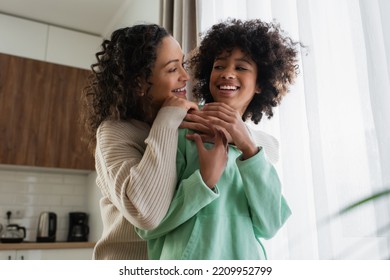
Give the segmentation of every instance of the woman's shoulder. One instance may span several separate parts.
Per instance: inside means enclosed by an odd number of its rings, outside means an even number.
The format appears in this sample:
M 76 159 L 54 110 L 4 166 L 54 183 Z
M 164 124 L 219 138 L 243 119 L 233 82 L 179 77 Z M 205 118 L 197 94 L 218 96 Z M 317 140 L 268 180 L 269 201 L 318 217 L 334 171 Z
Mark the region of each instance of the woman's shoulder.
M 114 144 L 118 144 L 121 142 L 132 142 L 141 143 L 145 140 L 148 135 L 150 130 L 150 126 L 146 123 L 139 121 L 135 120 L 125 121 L 111 120 L 107 120 L 101 123 L 97 131 L 97 138 L 101 144 L 106 143 Z
M 123 121 L 121 120 L 104 120 L 100 125 L 98 129 L 98 133 L 116 133 L 114 132 L 123 133 L 133 133 L 137 131 L 148 131 L 150 130 L 150 126 L 146 123 L 136 120 Z

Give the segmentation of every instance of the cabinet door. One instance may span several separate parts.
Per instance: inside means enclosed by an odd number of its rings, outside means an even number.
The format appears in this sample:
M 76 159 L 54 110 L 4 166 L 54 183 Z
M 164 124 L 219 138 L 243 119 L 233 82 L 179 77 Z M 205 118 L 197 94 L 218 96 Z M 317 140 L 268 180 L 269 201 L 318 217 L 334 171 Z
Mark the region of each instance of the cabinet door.
M 91 64 L 96 61 L 95 53 L 100 50 L 100 45 L 103 39 L 99 37 L 54 26 L 49 26 L 48 32 L 47 53 L 46 58 L 48 62 L 51 62 L 90 70 Z
M 91 248 L 83 248 L 79 249 L 63 249 L 57 250 L 59 249 L 36 250 L 39 251 L 39 258 L 35 258 L 37 259 L 44 260 L 91 260 L 92 258 L 93 249 Z M 35 256 L 38 257 L 38 254 Z
M 82 128 L 79 124 L 81 93 L 90 71 L 8 55 L 0 54 L 0 67 L 1 71 L 0 80 L 0 144 L 0 164 L 7 164 L 76 169 L 94 170 L 94 160 L 92 154 L 88 151 L 87 146 L 82 140 Z
M 16 253 L 15 260 L 40 260 L 42 255 L 41 250 L 16 250 Z
M 0 52 L 15 55 L 32 58 L 35 59 L 44 60 L 47 42 L 48 25 L 7 15 L 0 14 Z
M 56 249 L 34 250 L 0 250 L 0 260 L 92 260 L 93 248 L 81 248 L 79 249 Z
M 0 250 L 0 260 L 14 260 L 16 257 L 16 251 L 14 250 Z

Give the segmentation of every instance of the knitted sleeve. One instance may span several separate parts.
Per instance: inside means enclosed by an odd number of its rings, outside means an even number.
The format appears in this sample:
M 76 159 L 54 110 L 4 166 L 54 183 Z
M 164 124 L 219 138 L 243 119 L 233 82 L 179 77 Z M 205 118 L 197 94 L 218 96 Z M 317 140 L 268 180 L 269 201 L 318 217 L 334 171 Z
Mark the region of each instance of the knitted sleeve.
M 134 125 L 126 122 L 118 122 L 110 121 L 100 127 L 97 134 L 96 163 L 98 178 L 97 182 L 102 191 L 104 197 L 108 200 L 107 205 L 113 204 L 130 223 L 142 229 L 153 229 L 159 224 L 166 214 L 174 194 L 176 182 L 176 166 L 175 162 L 176 156 L 178 132 L 178 127 L 185 116 L 186 110 L 174 107 L 163 107 L 159 112 L 147 136 L 148 127 L 140 122 Z M 105 203 L 104 198 L 101 203 Z M 110 213 L 105 213 L 107 217 Z

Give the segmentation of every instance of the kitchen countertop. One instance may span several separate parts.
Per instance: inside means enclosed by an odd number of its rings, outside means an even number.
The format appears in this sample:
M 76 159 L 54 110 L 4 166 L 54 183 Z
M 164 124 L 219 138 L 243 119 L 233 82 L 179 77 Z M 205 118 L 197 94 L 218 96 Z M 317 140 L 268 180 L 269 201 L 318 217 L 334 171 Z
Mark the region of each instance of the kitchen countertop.
M 53 242 L 47 243 L 33 242 L 23 242 L 21 243 L 0 243 L 0 250 L 33 250 L 56 249 L 73 249 L 92 248 L 94 247 L 96 243 L 94 242 Z

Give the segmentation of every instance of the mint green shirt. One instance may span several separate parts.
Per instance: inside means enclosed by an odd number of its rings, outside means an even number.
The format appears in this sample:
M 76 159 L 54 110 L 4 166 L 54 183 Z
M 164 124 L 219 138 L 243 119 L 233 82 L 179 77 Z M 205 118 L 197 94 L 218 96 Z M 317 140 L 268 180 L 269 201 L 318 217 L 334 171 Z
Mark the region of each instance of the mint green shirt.
M 245 259 L 266 259 L 266 253 L 261 242 L 262 238 L 267 239 L 272 238 L 283 225 L 291 213 L 289 208 L 281 192 L 281 185 L 276 170 L 266 159 L 263 148 L 254 156 L 244 161 L 240 160 L 241 152 L 233 146 L 229 146 L 228 162 L 225 170 L 213 191 L 209 189 L 202 180 L 199 170 L 199 163 L 197 150 L 194 142 L 186 139 L 187 130 L 180 129 L 177 157 L 177 165 L 178 185 L 177 190 L 166 216 L 158 227 L 152 230 L 135 229 L 140 237 L 147 240 L 149 259 L 198 259 L 205 260 L 230 259 L 234 260 Z M 212 144 L 204 144 L 208 147 Z

